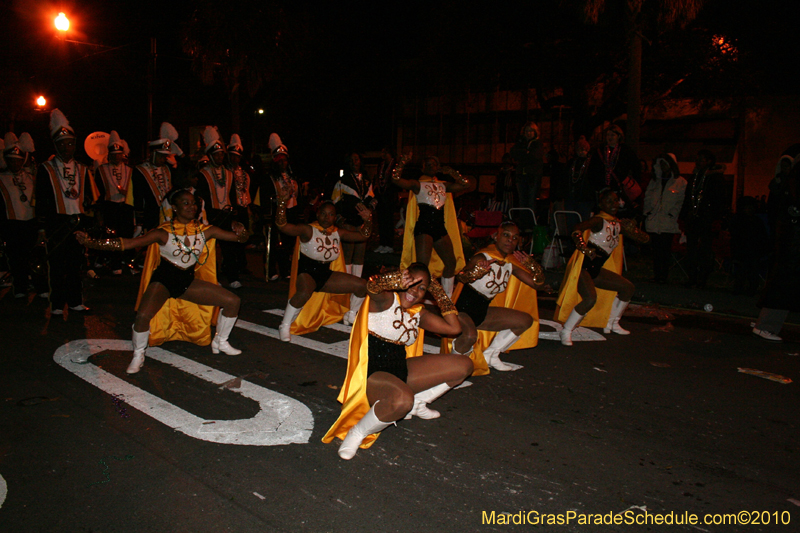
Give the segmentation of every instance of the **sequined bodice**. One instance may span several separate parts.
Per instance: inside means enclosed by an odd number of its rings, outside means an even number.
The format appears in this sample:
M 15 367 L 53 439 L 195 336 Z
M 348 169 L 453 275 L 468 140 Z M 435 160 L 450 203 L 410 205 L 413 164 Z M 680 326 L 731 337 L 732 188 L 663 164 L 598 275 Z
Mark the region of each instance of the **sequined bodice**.
M 174 234 L 168 232 L 169 236 L 168 242 L 164 245 L 160 245 L 160 254 L 162 258 L 172 263 L 183 270 L 196 264 L 200 255 L 202 254 L 206 241 L 204 231 L 196 235 L 192 234 L 187 236 Z
M 502 266 L 495 262 L 490 265 L 490 272 L 470 284 L 471 287 L 485 297 L 490 299 L 506 290 L 513 268 L 511 263 L 506 261 Z M 493 258 L 488 254 L 483 254 L 489 261 Z
M 314 226 L 311 226 L 313 231 L 311 239 L 306 243 L 300 242 L 300 252 L 306 256 L 317 261 L 326 262 L 330 262 L 336 260 L 340 254 L 340 237 L 338 231 L 335 231 L 329 235 L 327 235 Z
M 441 209 L 444 205 L 446 200 L 446 186 L 445 182 L 435 181 L 420 181 L 420 191 L 416 195 L 417 203 L 430 205 L 437 209 Z
M 419 324 L 419 313 L 412 314 L 404 310 L 400 304 L 399 295 L 395 293 L 394 302 L 389 308 L 381 312 L 369 312 L 368 327 L 370 333 L 374 334 L 383 339 L 396 344 L 404 344 L 408 346 L 416 342 L 418 336 Z
M 595 245 L 610 255 L 619 243 L 619 237 L 621 230 L 621 226 L 618 220 L 608 220 L 604 219 L 604 223 L 602 229 L 595 233 L 591 233 L 589 237 L 589 242 Z

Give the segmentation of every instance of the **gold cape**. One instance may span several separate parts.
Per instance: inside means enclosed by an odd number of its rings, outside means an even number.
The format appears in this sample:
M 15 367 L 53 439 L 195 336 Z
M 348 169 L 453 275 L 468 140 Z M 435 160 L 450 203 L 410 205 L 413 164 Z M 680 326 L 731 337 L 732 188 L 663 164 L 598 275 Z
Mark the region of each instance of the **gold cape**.
M 557 301 L 557 305 L 554 316 L 554 320 L 564 323 L 570 315 L 573 308 L 582 300 L 578 292 L 578 280 L 581 272 L 584 255 L 576 250 L 567 265 L 560 292 Z M 585 316 L 580 325 L 584 327 L 606 327 L 613 301 L 616 296 L 616 292 L 596 288 L 597 300 L 595 305 Z M 602 268 L 621 275 L 623 267 L 623 238 L 620 233 L 618 244 L 603 266 Z M 601 211 L 597 216 L 606 220 L 615 220 L 613 216 Z M 587 243 L 591 230 L 585 230 L 584 239 Z
M 507 287 L 505 291 L 495 296 L 491 302 L 489 307 L 501 307 L 518 310 L 531 315 L 534 321 L 531 327 L 523 333 L 514 345 L 508 350 L 515 350 L 532 348 L 538 346 L 539 328 L 539 323 L 537 291 L 524 283 L 512 274 Z M 498 332 L 478 330 L 478 339 L 469 357 L 472 359 L 474 367 L 473 376 L 489 375 L 490 370 L 482 352 L 491 344 Z M 477 252 L 489 254 L 496 261 L 509 261 L 521 268 L 526 268 L 512 256 L 504 256 L 496 249 L 495 245 L 491 245 Z M 442 339 L 442 353 L 451 353 L 453 339 Z M 460 281 L 454 291 L 453 302 L 456 302 L 464 286 Z
M 369 333 L 368 327 L 370 298 L 367 296 L 359 312 L 355 323 L 352 328 L 349 346 L 348 363 L 346 378 L 337 399 L 342 405 L 341 414 L 322 439 L 323 443 L 330 443 L 335 436 L 343 440 L 351 428 L 360 421 L 371 408 L 367 397 L 368 347 L 367 341 Z M 423 331 L 420 327 L 417 341 L 406 349 L 407 357 L 413 356 L 422 350 Z M 377 438 L 379 434 L 373 434 L 366 437 L 360 447 L 368 449 Z M 423 306 L 419 304 L 405 311 L 414 314 L 421 312 Z
M 332 294 L 315 291 L 306 303 L 290 329 L 292 335 L 301 335 L 318 330 L 320 327 L 341 321 L 344 315 L 349 310 L 350 294 Z M 301 238 L 297 237 L 292 260 L 289 299 L 295 294 L 298 271 L 298 265 L 300 250 Z M 341 253 L 338 258 L 331 262 L 330 269 L 335 272 L 346 273 L 345 262 Z M 309 224 L 320 230 L 324 229 L 316 222 Z M 338 229 L 333 227 L 334 232 Z
M 169 341 L 187 341 L 202 346 L 211 344 L 211 325 L 215 324 L 219 309 L 213 306 L 199 305 L 180 299 L 169 298 L 150 322 L 149 346 L 157 346 Z M 206 241 L 206 246 L 195 267 L 195 278 L 216 284 L 216 264 L 215 239 Z M 149 283 L 153 272 L 160 263 L 160 243 L 153 243 L 148 248 L 135 308 L 138 310 L 142 297 Z M 186 226 L 176 221 L 174 225 L 176 233 L 186 232 Z M 170 223 L 163 223 L 158 227 L 169 233 L 172 229 Z M 199 231 L 206 231 L 210 226 L 200 224 Z
M 415 194 L 409 190 L 403 245 L 400 269 L 405 269 L 416 260 L 415 240 L 414 231 L 419 214 L 419 210 Z M 447 193 L 444 208 L 445 228 L 451 240 L 456 261 L 455 272 L 459 272 L 465 265 L 465 261 L 458 220 L 456 214 L 452 193 Z M 432 279 L 441 277 L 444 265 L 436 251 L 432 250 L 431 260 L 428 266 Z M 419 180 L 423 181 L 433 181 L 431 180 Z

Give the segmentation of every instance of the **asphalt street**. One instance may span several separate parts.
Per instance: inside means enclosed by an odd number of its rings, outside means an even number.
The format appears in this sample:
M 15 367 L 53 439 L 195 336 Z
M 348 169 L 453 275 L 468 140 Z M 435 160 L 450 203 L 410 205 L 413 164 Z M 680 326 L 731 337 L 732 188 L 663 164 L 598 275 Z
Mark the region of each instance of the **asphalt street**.
M 443 412 L 441 419 L 402 421 L 384 431 L 374 445 L 347 462 L 337 457 L 337 444 L 323 444 L 320 439 L 338 416 L 337 394 L 344 378 L 347 332 L 343 326 L 327 328 L 287 345 L 275 336 L 289 285 L 244 278 L 240 319 L 230 341 L 244 352 L 240 356 L 212 355 L 210 348 L 175 342 L 151 351 L 141 373 L 126 375 L 137 279 L 129 275 L 87 281 L 86 300 L 93 314 L 50 317 L 43 299 L 18 300 L 0 291 L 0 532 L 498 531 L 536 529 L 548 531 L 798 531 L 800 518 L 798 419 L 800 343 L 770 344 L 750 336 L 750 320 L 701 312 L 634 307 L 622 322 L 633 334 L 564 346 L 552 339 L 556 330 L 544 324 L 538 348 L 507 354 L 503 359 L 524 365 L 521 371 L 472 378 L 473 386 L 451 391 L 430 406 Z M 674 521 L 697 514 L 697 524 L 650 525 L 641 521 L 671 513 Z M 792 379 L 789 385 L 737 370 L 755 369 Z M 552 318 L 552 297 L 540 300 L 541 318 Z M 627 520 L 621 524 L 584 526 L 579 519 L 599 520 Z M 751 524 L 707 524 L 734 516 Z M 83 353 L 92 355 L 86 365 L 71 362 Z M 547 525 L 547 513 L 569 523 Z

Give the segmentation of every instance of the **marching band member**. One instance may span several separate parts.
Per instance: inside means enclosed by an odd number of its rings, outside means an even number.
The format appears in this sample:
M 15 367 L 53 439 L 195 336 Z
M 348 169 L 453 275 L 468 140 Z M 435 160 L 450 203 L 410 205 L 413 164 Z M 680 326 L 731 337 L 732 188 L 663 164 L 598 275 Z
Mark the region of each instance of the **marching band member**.
M 453 351 L 471 356 L 475 369 L 473 375 L 484 375 L 489 373 L 489 368 L 501 371 L 519 370 L 523 366 L 501 361 L 499 355 L 509 349 L 523 349 L 535 347 L 538 343 L 539 324 L 536 290 L 544 284 L 544 270 L 531 256 L 517 250 L 520 236 L 518 227 L 512 222 L 506 222 L 500 225 L 494 237 L 495 243 L 483 249 L 473 257 L 457 277 L 461 284 L 456 289 L 454 297 L 463 334 L 453 341 Z
M 346 170 L 340 179 L 335 185 L 331 197 L 341 217 L 341 227 L 354 232 L 360 224 L 361 216 L 359 206 L 365 206 L 372 211 L 376 203 L 371 183 L 363 170 L 361 158 L 358 153 L 354 152 L 347 155 L 345 162 Z M 364 259 L 366 248 L 366 242 L 344 242 L 343 247 L 343 254 L 348 273 L 360 278 L 362 276 Z
M 83 232 L 76 232 L 77 241 L 89 248 L 110 251 L 119 251 L 150 245 L 142 277 L 136 318 L 133 328 L 133 358 L 127 369 L 128 374 L 137 373 L 143 365 L 146 347 L 173 340 L 184 340 L 203 346 L 211 343 L 212 352 L 238 356 L 241 351 L 231 346 L 228 339 L 238 315 L 240 300 L 238 296 L 216 284 L 214 239 L 243 242 L 250 236 L 240 223 L 234 223 L 233 232 L 200 223 L 197 218 L 197 205 L 195 195 L 185 189 L 176 189 L 168 195 L 174 214 L 173 219 L 141 237 L 99 240 L 90 238 Z M 211 341 L 210 330 L 215 305 L 221 307 L 215 337 Z
M 275 223 L 283 234 L 297 238 L 292 265 L 289 298 L 283 320 L 279 328 L 280 339 L 287 342 L 291 340 L 291 334 L 302 334 L 316 330 L 321 326 L 337 322 L 344 316 L 348 316 L 346 323 L 352 324 L 366 295 L 367 281 L 346 273 L 341 247 L 342 242 L 364 242 L 370 237 L 372 226 L 372 213 L 363 205 L 358 206 L 358 211 L 363 223 L 357 231 L 346 230 L 335 225 L 337 213 L 335 205 L 329 201 L 322 203 L 317 210 L 316 221 L 310 224 L 288 223 L 286 219 L 286 206 L 289 196 L 288 190 L 279 198 Z M 348 312 L 347 294 L 351 294 Z
M 133 169 L 125 163 L 128 150 L 116 131 L 112 130 L 108 142 L 108 162 L 97 167 L 96 181 L 100 181 L 105 193 L 98 204 L 98 208 L 103 218 L 103 224 L 117 235 L 129 238 L 133 236 L 134 222 L 133 207 L 126 203 L 127 196 Z M 122 274 L 123 257 L 114 257 L 115 264 L 111 267 L 113 274 Z
M 41 165 L 36 179 L 36 213 L 40 223 L 40 239 L 48 239 L 48 248 L 51 315 L 63 315 L 65 304 L 73 311 L 80 313 L 88 311 L 82 300 L 82 266 L 84 262 L 84 249 L 70 234 L 77 227 L 87 227 L 90 217 L 86 214 L 100 194 L 87 166 L 74 160 L 76 145 L 75 133 L 61 110 L 55 109 L 50 114 L 50 133 L 56 149 L 55 157 Z
M 226 167 L 233 173 L 234 204 L 234 219 L 241 223 L 246 227 L 250 227 L 251 214 L 251 178 L 248 172 L 242 167 L 241 162 L 244 150 L 239 134 L 233 134 L 227 147 L 227 160 Z M 238 275 L 247 268 L 246 253 L 246 245 L 242 243 L 231 243 L 231 252 L 225 261 L 231 263 L 225 267 L 227 276 L 230 282 L 230 287 L 235 289 L 242 287 Z
M 323 442 L 330 443 L 335 436 L 343 440 L 338 452 L 342 459 L 352 459 L 359 447 L 368 448 L 380 432 L 397 420 L 413 415 L 428 419 L 438 417 L 440 413 L 427 409 L 427 404 L 462 382 L 473 370 L 472 361 L 461 354 L 415 355 L 421 351 L 422 328 L 447 336 L 457 336 L 461 331 L 457 312 L 441 286 L 431 278 L 426 266 L 415 262 L 405 270 L 371 277 L 367 286 L 368 296 L 351 331 L 347 375 L 338 399 L 343 405 L 341 415 L 324 437 Z M 435 299 L 443 316 L 426 310 L 421 303 L 428 290 Z
M 204 152 L 209 158 L 209 163 L 200 169 L 197 190 L 198 194 L 204 201 L 209 219 L 214 224 L 224 229 L 229 229 L 234 216 L 234 206 L 236 201 L 233 172 L 224 165 L 226 153 L 225 145 L 222 140 L 216 127 L 207 125 L 203 132 L 205 147 Z M 238 288 L 242 285 L 238 280 L 238 271 L 236 263 L 232 256 L 236 253 L 234 248 L 235 244 L 224 241 L 220 243 L 223 259 L 223 270 L 229 285 L 233 284 L 232 288 Z
M 614 190 L 605 190 L 600 194 L 599 201 L 600 212 L 593 217 L 576 225 L 572 234 L 576 249 L 567 266 L 558 298 L 555 319 L 564 324 L 559 336 L 563 345 L 572 346 L 572 331 L 582 322 L 589 327 L 603 327 L 606 334 L 611 332 L 627 336 L 630 332 L 619 325 L 620 318 L 634 293 L 634 285 L 622 276 L 623 260 L 622 234 L 640 243 L 648 243 L 649 236 L 637 228 L 633 220 L 620 220 L 616 216 L 620 208 L 620 198 Z
M 299 204 L 300 190 L 291 167 L 288 150 L 277 133 L 271 133 L 269 140 L 269 147 L 272 152 L 272 160 L 269 166 L 269 180 L 264 182 L 259 191 L 260 202 L 263 207 L 273 202 L 276 210 L 278 199 L 283 196 L 283 191 L 288 191 L 288 198 L 286 202 L 286 217 L 288 222 L 293 223 L 299 222 L 302 215 L 303 209 Z M 275 281 L 282 277 L 290 278 L 291 266 L 291 261 L 293 254 L 294 239 L 281 238 L 281 233 L 273 221 L 273 227 L 269 231 L 270 247 L 273 251 L 268 255 L 265 270 L 270 281 Z
M 25 298 L 29 290 L 29 283 L 33 281 L 36 292 L 46 297 L 47 293 L 46 281 L 30 271 L 30 254 L 37 241 L 37 223 L 33 204 L 35 184 L 35 176 L 27 166 L 34 148 L 33 141 L 29 134 L 23 133 L 18 140 L 14 132 L 8 132 L 5 136 L 0 163 L 0 167 L 6 167 L 0 174 L 0 237 L 5 240 L 9 266 L 13 281 L 12 290 L 15 298 Z
M 422 164 L 422 175 L 418 180 L 402 178 L 403 169 L 411 157 L 411 153 L 401 157 L 393 173 L 393 181 L 398 187 L 411 191 L 408 201 L 401 268 L 405 268 L 415 260 L 429 266 L 432 277 L 442 277 L 441 283 L 448 295 L 452 295 L 455 272 L 460 271 L 465 263 L 458 223 L 451 193 L 463 191 L 469 187 L 469 181 L 454 170 L 448 167 L 440 168 L 439 159 L 431 155 L 424 158 Z M 456 182 L 447 182 L 437 179 L 436 175 L 440 170 L 453 178 Z
M 175 142 L 179 135 L 171 124 L 164 122 L 160 128 L 160 137 L 148 143 L 149 160 L 136 166 L 133 172 L 127 198 L 127 203 L 133 206 L 136 214 L 136 224 L 146 230 L 157 227 L 165 218 L 162 208 L 162 203 L 168 193 L 175 185 L 181 181 L 181 176 L 173 174 L 180 174 L 186 170 L 181 168 L 174 171 L 168 163 L 170 157 L 180 158 L 181 162 L 187 159 L 180 148 Z M 182 163 L 179 167 L 184 167 L 189 163 Z

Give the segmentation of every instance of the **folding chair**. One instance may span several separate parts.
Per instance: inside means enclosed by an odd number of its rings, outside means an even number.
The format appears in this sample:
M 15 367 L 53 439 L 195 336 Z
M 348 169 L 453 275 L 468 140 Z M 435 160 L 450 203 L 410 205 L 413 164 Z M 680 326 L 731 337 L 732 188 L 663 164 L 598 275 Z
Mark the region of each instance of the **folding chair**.
M 583 220 L 579 212 L 575 211 L 567 211 L 561 210 L 553 212 L 553 217 L 555 225 L 554 239 L 558 245 L 561 255 L 565 256 L 564 241 L 571 245 L 572 241 L 571 236 L 572 228 Z
M 531 208 L 511 208 L 508 212 L 510 218 L 518 227 L 522 236 L 530 240 L 528 255 L 533 253 L 534 240 L 533 239 L 534 230 L 537 225 L 537 221 L 535 213 Z

